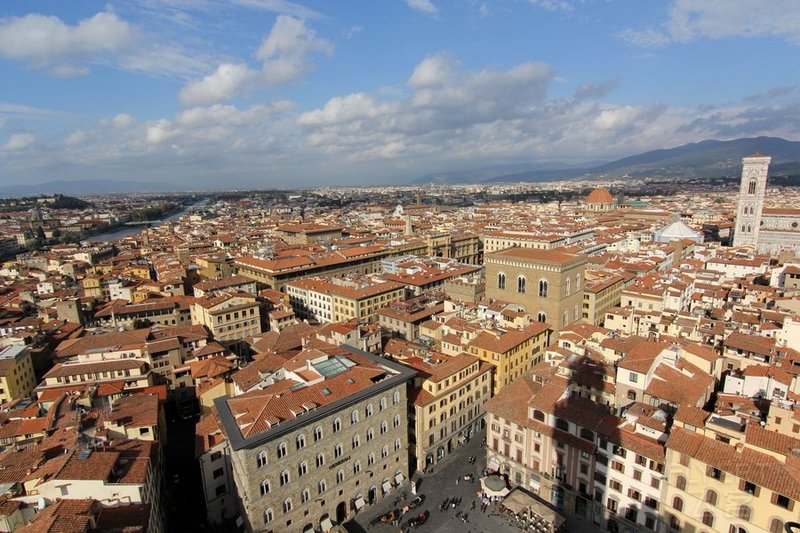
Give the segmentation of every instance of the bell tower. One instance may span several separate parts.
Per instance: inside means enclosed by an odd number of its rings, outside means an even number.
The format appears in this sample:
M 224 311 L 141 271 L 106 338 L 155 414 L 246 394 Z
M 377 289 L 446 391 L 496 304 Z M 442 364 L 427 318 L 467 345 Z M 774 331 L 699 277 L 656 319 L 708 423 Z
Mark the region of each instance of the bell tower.
M 733 246 L 757 245 L 759 229 L 765 195 L 768 171 L 771 158 L 757 153 L 751 156 L 743 158 L 742 174 L 734 234 Z

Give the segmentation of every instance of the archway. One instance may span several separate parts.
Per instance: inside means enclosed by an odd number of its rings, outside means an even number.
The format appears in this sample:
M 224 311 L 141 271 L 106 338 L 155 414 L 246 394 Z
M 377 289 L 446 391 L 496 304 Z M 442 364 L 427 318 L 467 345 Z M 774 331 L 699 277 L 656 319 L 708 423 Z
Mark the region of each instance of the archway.
M 342 524 L 347 518 L 348 514 L 347 503 L 343 501 L 337 505 L 336 510 L 336 519 L 337 523 Z
M 374 485 L 369 488 L 368 493 L 368 501 L 371 506 L 375 501 L 377 496 L 377 489 Z

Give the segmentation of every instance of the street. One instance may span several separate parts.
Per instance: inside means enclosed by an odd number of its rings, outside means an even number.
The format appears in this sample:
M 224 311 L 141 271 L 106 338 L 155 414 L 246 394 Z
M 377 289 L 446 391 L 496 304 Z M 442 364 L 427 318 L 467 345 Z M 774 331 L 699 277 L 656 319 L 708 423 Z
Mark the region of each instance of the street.
M 421 532 L 446 533 L 458 530 L 468 533 L 515 533 L 520 530 L 513 526 L 501 513 L 499 503 L 492 504 L 482 512 L 477 494 L 480 490 L 480 476 L 486 464 L 485 458 L 486 450 L 480 446 L 486 431 L 480 431 L 468 442 L 434 466 L 434 471 L 423 476 L 415 475 L 411 478 L 417 483 L 417 494 L 425 495 L 426 499 L 422 505 L 403 516 L 397 526 L 403 526 L 413 517 L 426 511 L 431 513 L 426 523 L 414 529 Z M 416 497 L 410 492 L 410 482 L 406 481 L 401 488 L 395 490 L 372 506 L 364 509 L 352 520 L 344 525 L 350 533 L 367 532 L 396 531 L 400 528 L 385 524 L 369 525 L 373 519 L 394 509 L 401 508 Z M 461 502 L 454 508 L 449 504 L 446 510 L 441 510 L 441 505 L 446 498 Z M 465 481 L 464 475 L 473 474 L 473 482 Z M 469 456 L 475 456 L 474 465 L 468 462 Z M 475 508 L 471 509 L 472 502 L 476 501 Z

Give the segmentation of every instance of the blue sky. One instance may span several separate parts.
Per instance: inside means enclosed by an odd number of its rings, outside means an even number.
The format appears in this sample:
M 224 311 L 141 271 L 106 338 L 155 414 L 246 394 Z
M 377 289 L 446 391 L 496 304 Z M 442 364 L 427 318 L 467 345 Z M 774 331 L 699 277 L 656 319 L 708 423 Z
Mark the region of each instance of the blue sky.
M 287 187 L 405 182 L 433 172 L 533 161 L 578 162 L 614 158 L 705 139 L 765 135 L 800 139 L 800 1 L 790 0 L 358 0 L 291 2 L 284 0 L 127 0 L 123 2 L 4 0 L 0 5 L 0 185 L 75 179 L 103 179 L 174 183 L 176 187 Z

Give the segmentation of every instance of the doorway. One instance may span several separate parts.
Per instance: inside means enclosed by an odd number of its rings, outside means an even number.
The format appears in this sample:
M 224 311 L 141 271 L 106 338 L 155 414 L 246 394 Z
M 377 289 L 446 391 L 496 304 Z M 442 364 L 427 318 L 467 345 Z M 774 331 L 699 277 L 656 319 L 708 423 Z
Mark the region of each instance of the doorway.
M 338 524 L 342 524 L 346 521 L 348 513 L 347 512 L 347 505 L 345 501 L 338 503 L 336 510 L 336 520 Z

